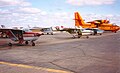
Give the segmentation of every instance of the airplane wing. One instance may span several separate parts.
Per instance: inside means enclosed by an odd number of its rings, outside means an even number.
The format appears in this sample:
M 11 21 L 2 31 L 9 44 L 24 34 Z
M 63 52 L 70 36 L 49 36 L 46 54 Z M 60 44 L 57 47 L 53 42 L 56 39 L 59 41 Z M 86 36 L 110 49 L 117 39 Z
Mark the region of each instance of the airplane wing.
M 72 28 L 66 28 L 62 30 L 66 31 L 71 34 L 82 34 L 81 30 L 80 29 Z
M 5 33 L 7 35 L 8 35 L 9 38 L 14 41 L 19 41 L 17 40 L 23 39 L 23 31 L 21 30 L 12 29 L 4 28 L 0 28 L 0 32 Z
M 72 28 L 65 28 L 59 31 L 65 31 L 71 34 L 73 37 L 74 38 L 77 36 L 79 39 L 82 35 L 82 33 L 80 29 Z
M 89 21 L 85 23 L 101 23 L 101 20 L 92 20 L 94 21 Z

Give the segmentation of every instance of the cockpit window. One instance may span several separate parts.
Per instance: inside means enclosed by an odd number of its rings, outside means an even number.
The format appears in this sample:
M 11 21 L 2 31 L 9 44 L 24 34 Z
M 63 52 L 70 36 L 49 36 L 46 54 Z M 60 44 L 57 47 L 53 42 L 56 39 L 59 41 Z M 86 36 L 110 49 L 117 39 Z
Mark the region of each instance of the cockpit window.
M 23 31 L 28 32 L 33 32 L 29 29 L 23 29 Z

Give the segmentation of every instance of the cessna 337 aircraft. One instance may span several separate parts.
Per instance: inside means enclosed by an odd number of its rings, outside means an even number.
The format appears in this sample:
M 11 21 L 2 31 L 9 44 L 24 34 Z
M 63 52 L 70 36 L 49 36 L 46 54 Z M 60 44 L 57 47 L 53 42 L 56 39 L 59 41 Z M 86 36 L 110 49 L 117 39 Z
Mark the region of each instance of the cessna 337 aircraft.
M 3 34 L 6 34 L 8 37 L 9 38 L 13 41 L 18 42 L 18 44 L 21 44 L 19 45 L 23 44 L 24 41 L 26 45 L 27 43 L 28 45 L 29 40 L 31 42 L 32 46 L 36 46 L 35 45 L 34 41 L 38 39 L 39 37 L 40 35 L 41 37 L 41 34 L 29 31 L 25 31 L 17 29 L 1 28 L 0 29 L 1 35 L 0 33 L 1 37 Z M 7 45 L 12 46 L 12 43 L 11 42 Z
M 63 31 L 66 31 L 72 35 L 74 39 L 76 36 L 79 38 L 82 36 L 86 36 L 86 38 L 88 38 L 90 37 L 88 36 L 93 34 L 93 31 L 92 30 L 88 30 L 80 28 L 63 28 L 62 32 Z
M 75 14 L 75 24 L 77 27 L 81 27 L 80 26 L 84 28 L 98 28 L 102 30 L 115 32 L 116 33 L 120 28 L 120 27 L 116 25 L 110 24 L 108 20 L 96 20 L 91 22 L 85 23 L 81 16 L 80 16 L 78 12 L 73 13 Z
M 69 33 L 73 36 L 73 38 L 77 37 L 80 38 L 82 36 L 86 36 L 86 38 L 88 38 L 90 37 L 88 36 L 93 34 L 93 31 L 91 30 L 87 30 L 81 27 L 74 26 L 76 27 L 74 28 L 66 28 L 62 26 L 63 27 L 57 27 L 59 26 L 56 27 L 57 31 L 65 31 Z

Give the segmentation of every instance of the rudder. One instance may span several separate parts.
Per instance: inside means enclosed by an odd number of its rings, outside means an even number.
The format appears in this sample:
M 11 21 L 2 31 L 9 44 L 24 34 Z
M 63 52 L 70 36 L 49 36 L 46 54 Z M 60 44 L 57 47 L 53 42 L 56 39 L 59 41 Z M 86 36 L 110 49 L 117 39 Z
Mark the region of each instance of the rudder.
M 84 21 L 78 12 L 73 13 L 75 14 L 75 26 L 79 27 L 85 24 Z

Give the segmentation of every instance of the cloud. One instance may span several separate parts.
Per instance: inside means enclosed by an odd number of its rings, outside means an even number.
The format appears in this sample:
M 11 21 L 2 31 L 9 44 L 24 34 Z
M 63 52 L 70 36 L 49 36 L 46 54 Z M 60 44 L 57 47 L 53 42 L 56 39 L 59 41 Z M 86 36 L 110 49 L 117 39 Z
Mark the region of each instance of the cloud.
M 47 12 L 45 11 L 43 11 L 37 8 L 32 7 L 30 3 L 25 1 L 26 0 L 0 0 L 0 8 L 1 6 L 0 13 L 0 24 L 1 22 L 0 26 L 1 24 L 5 25 L 9 27 L 10 26 L 11 28 L 11 24 L 13 26 L 27 26 L 29 23 L 29 25 L 40 24 L 40 20 L 42 20 L 42 19 L 46 14 L 47 16 Z M 49 19 L 48 17 L 47 19 Z
M 45 16 L 46 14 L 47 16 L 47 12 L 45 11 L 41 11 L 41 15 Z
M 10 8 L 4 9 L 0 9 L 0 14 L 4 15 L 3 14 L 5 15 L 10 14 L 16 14 L 14 13 L 21 14 L 32 14 L 41 13 L 43 15 L 48 14 L 44 11 L 41 11 L 40 9 L 32 7 L 18 7 L 14 8 Z
M 4 10 L 0 9 L 0 14 L 2 15 L 11 14 L 11 13 L 8 9 Z
M 30 3 L 23 0 L 0 0 L 0 7 L 13 6 L 30 6 L 31 4 Z
M 0 16 L 0 23 L 6 25 L 7 25 L 7 27 L 21 26 L 28 27 L 29 24 L 31 27 L 37 26 L 40 27 L 44 27 L 59 26 L 70 27 L 74 27 L 75 22 L 74 22 L 73 18 L 74 20 L 74 15 L 70 13 L 66 12 L 53 12 L 51 13 L 44 11 L 41 10 L 39 13 L 33 13 L 35 12 L 30 13 L 22 13 L 18 12 L 9 14 L 1 15 Z M 84 20 L 85 18 L 85 22 L 90 21 L 97 19 L 104 19 L 108 18 L 108 21 L 109 19 L 111 23 L 116 23 L 118 26 L 120 22 L 120 15 L 110 15 L 112 14 L 104 15 L 100 15 L 92 13 L 91 14 L 87 14 L 81 15 L 83 18 Z M 29 10 L 27 11 L 29 12 Z
M 29 7 L 20 7 L 20 8 L 16 10 L 16 12 L 27 13 L 34 13 L 32 14 L 37 13 L 41 12 L 41 10 L 37 8 Z
M 116 1 L 114 0 L 66 0 L 66 3 L 68 3 L 72 5 L 80 6 L 87 5 L 99 5 L 108 4 L 112 4 Z
M 0 9 L 0 23 L 7 26 L 8 27 L 18 26 L 22 26 L 27 27 L 29 24 L 32 27 L 36 26 L 40 27 L 44 27 L 59 26 L 59 25 L 61 26 L 70 27 L 74 27 L 74 15 L 68 12 L 64 12 L 60 11 L 56 12 L 49 12 L 41 10 L 42 9 L 35 8 L 31 6 L 30 5 L 29 7 L 30 3 L 23 0 L 0 0 L 0 7 L 3 7 L 3 8 Z M 120 17 L 120 14 L 119 16 L 111 15 L 110 14 L 106 16 L 94 14 L 84 14 L 86 15 L 82 15 L 83 19 L 86 19 L 84 20 L 88 21 L 96 19 L 106 19 L 106 17 L 110 18 L 111 22 L 112 22 L 116 23 L 120 23 L 120 22 L 118 22 Z M 78 1 L 79 2 L 78 5 L 80 2 L 80 5 L 84 4 L 91 5 L 85 1 L 74 0 L 72 3 L 74 3 Z M 97 0 L 90 0 L 91 4 L 93 4 L 95 3 L 93 2 Z M 109 1 L 108 4 L 109 2 L 109 4 L 113 2 L 108 0 L 106 0 Z M 102 0 L 98 1 L 99 2 L 95 4 L 100 4 L 98 3 L 103 1 L 100 1 Z M 4 7 L 5 6 L 10 6 L 8 7 Z M 69 1 L 71 0 L 66 0 Z M 105 0 L 103 0 L 105 1 L 107 1 Z M 83 2 L 85 3 L 82 3 Z M 12 6 L 14 7 L 11 7 Z M 16 6 L 18 7 L 15 7 Z
M 58 17 L 62 17 L 65 18 L 69 16 L 67 12 L 56 12 L 54 15 L 54 16 L 60 18 Z

